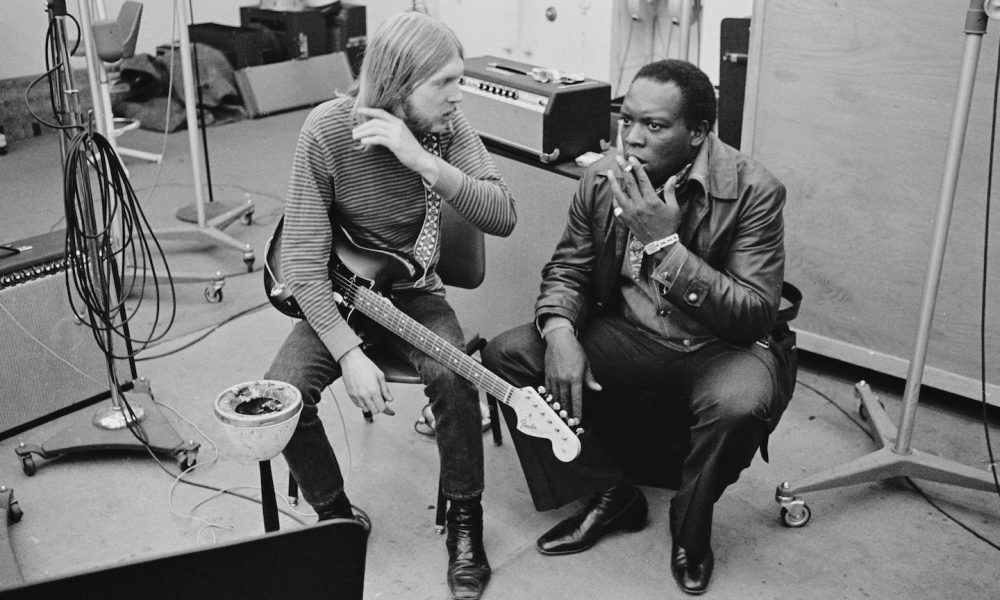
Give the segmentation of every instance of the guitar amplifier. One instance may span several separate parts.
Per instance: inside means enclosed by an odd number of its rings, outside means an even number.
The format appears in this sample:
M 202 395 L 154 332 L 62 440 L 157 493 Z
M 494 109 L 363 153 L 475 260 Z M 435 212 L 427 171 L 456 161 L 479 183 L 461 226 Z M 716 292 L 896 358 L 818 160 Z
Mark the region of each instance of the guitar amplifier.
M 486 139 L 538 157 L 544 163 L 571 160 L 588 151 L 602 152 L 610 143 L 610 110 L 611 84 L 590 79 L 558 78 L 551 80 L 552 70 L 491 56 L 466 58 L 464 75 L 460 82 L 463 93 L 462 111 L 479 134 Z
M 107 360 L 94 339 L 91 329 L 77 320 L 71 307 L 66 286 L 65 231 L 57 231 L 1 245 L 0 250 L 0 341 L 0 439 L 27 427 L 92 402 L 111 397 Z M 133 360 L 115 359 L 115 370 L 121 382 L 137 378 Z M 74 295 L 77 310 L 83 310 L 82 301 Z

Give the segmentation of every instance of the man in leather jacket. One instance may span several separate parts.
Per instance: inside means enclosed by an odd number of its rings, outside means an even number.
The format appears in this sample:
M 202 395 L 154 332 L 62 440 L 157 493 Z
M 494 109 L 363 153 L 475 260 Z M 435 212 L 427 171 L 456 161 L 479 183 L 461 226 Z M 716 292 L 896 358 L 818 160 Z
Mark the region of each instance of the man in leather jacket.
M 543 555 L 569 554 L 589 549 L 604 535 L 617 530 L 637 531 L 647 524 L 647 503 L 636 482 L 630 451 L 649 439 L 680 452 L 679 484 L 670 506 L 669 522 L 673 541 L 671 565 L 675 580 L 684 592 L 698 595 L 706 590 L 714 567 L 711 532 L 714 503 L 750 462 L 776 424 L 788 400 L 780 390 L 781 366 L 768 347 L 768 336 L 776 322 L 784 274 L 783 209 L 786 188 L 761 165 L 719 140 L 711 131 L 716 117 L 715 91 L 707 76 L 691 63 L 667 59 L 643 66 L 630 85 L 621 109 L 618 147 L 585 171 L 570 207 L 567 226 L 544 271 L 533 322 L 496 336 L 484 351 L 485 366 L 515 385 L 543 385 L 571 419 L 582 419 L 582 454 L 569 464 L 556 461 L 547 440 L 529 437 L 510 427 L 536 509 L 547 510 L 586 498 L 581 510 L 540 537 L 536 546 Z M 656 422 L 653 414 L 674 415 Z

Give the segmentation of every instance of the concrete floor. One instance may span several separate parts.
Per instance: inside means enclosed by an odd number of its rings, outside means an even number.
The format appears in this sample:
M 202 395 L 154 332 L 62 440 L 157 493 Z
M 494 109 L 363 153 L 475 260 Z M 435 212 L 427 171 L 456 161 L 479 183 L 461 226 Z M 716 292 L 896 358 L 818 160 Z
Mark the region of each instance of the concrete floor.
M 897 417 L 904 382 L 817 357 L 803 355 L 796 394 L 771 442 L 771 463 L 757 460 L 718 502 L 713 542 L 718 564 L 707 597 L 722 599 L 971 599 L 1000 597 L 1000 501 L 996 494 L 916 481 L 926 498 L 903 480 L 887 480 L 803 494 L 813 514 L 807 527 L 783 528 L 773 491 L 781 481 L 796 481 L 867 454 L 875 446 L 860 426 L 853 386 L 863 378 L 880 397 L 892 419 Z M 177 465 L 168 460 L 161 466 L 144 452 L 90 452 L 42 462 L 33 477 L 25 474 L 14 450 L 20 442 L 40 444 L 75 421 L 88 422 L 98 404 L 0 439 L 0 483 L 13 491 L 24 518 L 8 527 L 10 546 L 24 580 L 30 582 L 257 536 L 264 532 L 259 504 L 177 481 Z M 223 302 L 206 303 L 201 284 L 178 284 L 178 319 L 168 341 L 142 353 L 136 369 L 149 382 L 160 412 L 183 439 L 198 442 L 197 467 L 183 479 L 259 498 L 257 466 L 237 463 L 212 412 L 213 399 L 226 387 L 260 377 L 292 322 L 271 308 L 252 310 L 263 303 L 259 272 L 245 274 L 238 251 L 204 249 L 176 255 L 180 268 L 226 274 Z M 365 599 L 446 599 L 444 543 L 433 528 L 437 456 L 433 440 L 414 433 L 413 426 L 425 401 L 417 386 L 394 386 L 396 417 L 380 416 L 367 425 L 336 383 L 320 410 L 346 473 L 348 493 L 374 520 L 366 564 Z M 573 511 L 534 512 L 512 446 L 487 444 L 486 547 L 495 573 L 487 599 L 683 598 L 670 577 L 667 509 L 672 491 L 646 487 L 650 505 L 650 524 L 640 533 L 612 535 L 589 552 L 565 557 L 542 557 L 533 548 L 536 537 Z M 279 211 L 295 136 L 306 112 L 299 111 L 209 129 L 213 180 L 223 200 L 256 202 L 255 226 L 231 225 L 226 231 L 252 245 L 260 258 L 269 225 Z M 54 135 L 10 143 L 10 153 L 0 158 L 0 244 L 59 228 L 61 177 Z M 913 447 L 983 470 L 988 462 L 979 406 L 974 402 L 929 390 L 922 398 Z M 186 132 L 164 136 L 139 130 L 122 141 L 150 152 L 166 148 L 163 166 L 126 159 L 134 183 L 156 226 L 174 226 L 173 210 L 193 200 Z M 312 519 L 309 508 L 280 506 L 282 531 L 308 526 Z M 288 472 L 280 457 L 271 462 L 280 492 Z M 996 412 L 989 410 L 992 439 L 1000 437 Z M 988 540 L 980 539 L 941 511 Z M 544 258 L 526 268 L 536 272 Z

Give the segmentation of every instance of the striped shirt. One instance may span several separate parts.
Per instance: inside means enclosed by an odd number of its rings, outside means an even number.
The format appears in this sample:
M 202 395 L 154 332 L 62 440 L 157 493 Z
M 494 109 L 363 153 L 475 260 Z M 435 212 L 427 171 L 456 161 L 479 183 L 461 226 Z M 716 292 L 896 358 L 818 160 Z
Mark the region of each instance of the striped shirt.
M 361 150 L 350 134 L 355 124 L 351 112 L 355 98 L 345 96 L 324 103 L 312 110 L 302 128 L 295 151 L 285 207 L 281 251 L 281 268 L 285 281 L 307 319 L 336 360 L 361 341 L 341 316 L 335 303 L 327 266 L 332 252 L 331 221 L 344 228 L 360 246 L 400 251 L 411 255 L 426 214 L 426 192 L 422 176 L 402 165 L 391 151 L 378 145 Z M 457 110 L 449 130 L 438 135 L 442 158 L 463 172 L 463 181 L 456 197 L 445 200 L 474 225 L 489 235 L 509 236 L 516 221 L 515 200 L 482 143 L 461 112 Z M 440 250 L 435 249 L 427 274 L 417 289 L 443 294 L 443 285 L 434 271 Z M 398 287 L 414 286 L 410 283 L 401 283 Z

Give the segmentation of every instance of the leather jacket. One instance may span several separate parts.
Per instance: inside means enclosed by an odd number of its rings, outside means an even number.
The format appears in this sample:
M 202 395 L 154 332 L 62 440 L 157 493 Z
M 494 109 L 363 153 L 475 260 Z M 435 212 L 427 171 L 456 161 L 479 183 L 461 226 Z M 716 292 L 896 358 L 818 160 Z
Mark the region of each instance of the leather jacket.
M 747 156 L 720 141 L 714 134 L 710 134 L 696 157 L 687 183 L 677 191 L 678 200 L 688 204 L 686 217 L 678 233 L 681 239 L 653 269 L 652 275 L 665 299 L 678 310 L 671 311 L 670 330 L 678 332 L 675 341 L 695 348 L 708 339 L 718 337 L 739 345 L 747 345 L 767 336 L 774 325 L 780 302 L 785 260 L 782 213 L 786 189 L 770 172 Z M 550 261 L 543 267 L 541 290 L 534 309 L 537 325 L 553 314 L 567 317 L 579 332 L 595 314 L 614 308 L 620 299 L 619 280 L 628 234 L 627 228 L 613 216 L 611 191 L 605 175 L 614 157 L 607 157 L 592 165 L 582 177 L 570 207 L 566 228 Z

